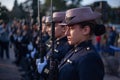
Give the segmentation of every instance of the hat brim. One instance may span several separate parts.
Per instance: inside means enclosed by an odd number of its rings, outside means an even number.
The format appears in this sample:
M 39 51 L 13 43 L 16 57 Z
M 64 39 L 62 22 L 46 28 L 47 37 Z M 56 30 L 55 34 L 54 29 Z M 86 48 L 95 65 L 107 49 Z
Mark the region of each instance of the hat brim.
M 70 19 L 72 20 L 66 21 L 66 25 L 72 25 L 77 23 L 91 20 L 95 20 L 101 17 L 101 14 L 97 12 L 93 12 L 92 14 L 84 16 L 74 16 L 74 18 Z
M 62 26 L 66 26 L 68 24 L 64 23 L 59 23 L 58 25 Z

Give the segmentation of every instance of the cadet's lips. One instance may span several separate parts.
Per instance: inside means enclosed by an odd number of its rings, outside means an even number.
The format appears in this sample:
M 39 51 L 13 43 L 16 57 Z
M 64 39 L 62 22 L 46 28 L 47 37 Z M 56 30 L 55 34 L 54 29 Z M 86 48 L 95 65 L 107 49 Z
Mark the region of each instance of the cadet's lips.
M 72 41 L 70 40 L 72 39 L 68 38 L 67 37 L 68 41 Z

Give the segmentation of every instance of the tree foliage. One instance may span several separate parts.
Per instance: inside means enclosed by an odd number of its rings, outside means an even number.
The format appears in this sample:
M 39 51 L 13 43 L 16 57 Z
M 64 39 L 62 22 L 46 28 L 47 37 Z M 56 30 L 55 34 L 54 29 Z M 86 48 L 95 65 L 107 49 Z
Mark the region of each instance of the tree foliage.
M 37 18 L 38 12 L 38 0 L 33 0 L 32 6 L 33 12 L 32 18 L 33 17 L 35 20 Z
M 0 19 L 3 19 L 7 21 L 9 20 L 9 17 L 13 19 L 14 18 L 22 19 L 23 18 L 27 18 L 31 17 L 32 14 L 32 18 L 35 20 L 37 20 L 38 13 L 38 0 L 31 0 L 27 0 L 19 5 L 17 2 L 17 0 L 14 1 L 14 6 L 12 12 L 11 10 L 11 14 L 5 6 L 1 6 L 1 3 L 0 6 Z M 98 12 L 101 12 L 103 16 L 101 17 L 103 18 L 101 18 L 104 23 L 108 23 L 111 22 L 116 23 L 120 23 L 119 21 L 120 21 L 119 15 L 120 11 L 120 8 L 115 9 L 110 7 L 107 3 L 107 2 L 102 1 L 104 2 L 101 9 L 99 9 L 100 7 L 100 3 L 102 2 L 97 1 L 99 2 L 95 2 L 94 5 L 87 5 L 90 6 L 94 9 L 95 8 L 97 12 L 98 9 Z M 53 4 L 52 9 L 53 7 L 53 12 L 56 11 L 65 11 L 71 8 L 79 7 L 82 5 L 80 4 L 82 0 L 52 0 Z M 44 0 L 44 2 L 45 3 L 40 3 L 40 16 L 47 15 L 48 15 L 52 12 L 50 11 L 51 9 L 51 0 Z M 22 5 L 29 6 L 27 7 L 28 11 L 26 11 L 26 8 Z M 32 12 L 30 16 L 30 12 L 29 9 L 33 11 Z M 31 2 L 30 6 L 29 3 L 29 2 Z M 39 0 L 41 2 L 43 1 L 41 0 Z
M 80 4 L 82 0 L 66 0 L 67 2 L 71 2 L 67 7 L 67 9 L 74 8 L 81 6 L 81 4 Z
M 8 13 L 9 13 L 8 9 L 4 6 L 0 6 L 0 20 L 2 20 L 6 22 L 6 24 L 9 20 L 9 18 Z
M 54 11 L 63 10 L 67 9 L 66 8 L 66 1 L 62 0 L 54 0 L 52 1 L 53 3 L 53 7 Z M 47 6 L 45 7 L 46 9 L 46 10 L 51 7 L 51 0 L 45 0 L 45 2 L 44 6 Z
M 81 4 L 78 4 L 83 0 L 52 0 L 53 4 L 53 10 L 56 11 L 63 11 L 69 9 L 70 8 L 77 7 Z M 46 10 L 48 10 L 49 9 L 51 4 L 51 0 L 45 0 L 45 1 L 44 5 Z M 70 1 L 71 1 L 71 4 L 69 6 L 65 5 Z

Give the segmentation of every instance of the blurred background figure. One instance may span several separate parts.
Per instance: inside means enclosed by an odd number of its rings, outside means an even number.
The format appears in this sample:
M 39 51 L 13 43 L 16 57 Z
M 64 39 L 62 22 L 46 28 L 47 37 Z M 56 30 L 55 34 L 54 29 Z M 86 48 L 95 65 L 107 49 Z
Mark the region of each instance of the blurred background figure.
M 101 36 L 96 36 L 96 48 L 98 52 L 101 52 Z
M 0 46 L 1 44 L 0 56 L 3 60 L 4 56 L 4 54 L 6 54 L 6 58 L 9 59 L 9 32 L 8 28 L 7 23 L 3 22 L 2 23 L 0 26 Z

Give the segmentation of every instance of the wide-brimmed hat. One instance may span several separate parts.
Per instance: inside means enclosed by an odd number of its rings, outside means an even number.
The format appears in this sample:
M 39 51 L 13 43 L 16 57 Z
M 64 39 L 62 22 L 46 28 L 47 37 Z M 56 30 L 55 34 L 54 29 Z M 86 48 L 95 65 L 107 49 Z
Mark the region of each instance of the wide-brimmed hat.
M 46 16 L 45 23 L 49 23 L 52 22 L 51 16 Z
M 64 21 L 65 19 L 65 12 L 54 12 L 53 15 L 53 22 L 56 22 L 54 23 L 59 22 L 60 23 Z M 50 25 L 52 21 L 52 20 L 51 16 L 47 16 L 45 22 L 47 26 L 47 24 Z
M 47 25 L 51 25 L 52 20 L 51 17 L 52 16 L 46 16 L 45 23 Z
M 101 15 L 101 14 L 97 12 L 93 12 L 91 8 L 89 7 L 83 7 L 81 8 L 76 8 L 70 9 L 66 11 L 65 21 L 66 25 L 71 25 L 81 22 L 92 20 L 94 20 L 100 17 Z M 64 23 L 64 25 L 65 25 L 65 24 Z
M 65 12 L 54 12 L 53 15 L 53 21 L 56 22 L 63 22 L 63 21 L 65 18 Z
M 64 19 L 65 21 L 65 12 L 54 12 L 53 15 L 53 21 L 56 22 L 63 22 Z M 52 20 L 51 16 L 47 16 L 45 22 L 47 23 L 51 23 L 52 21 Z

